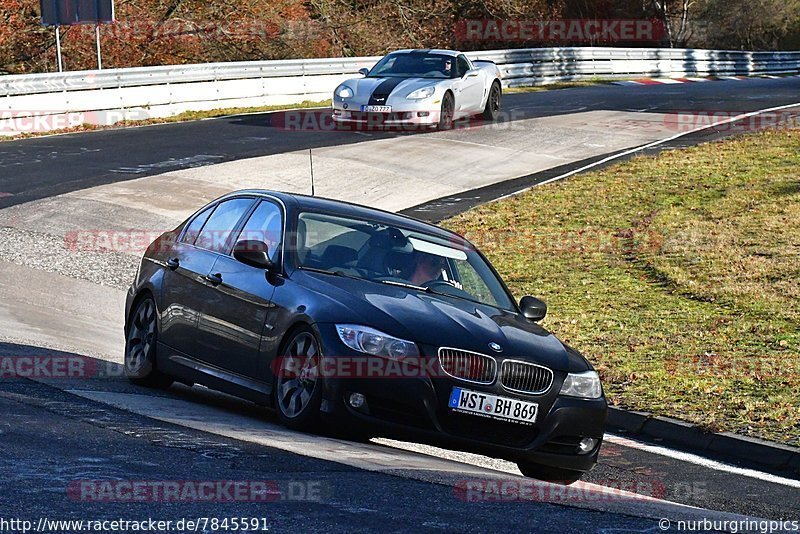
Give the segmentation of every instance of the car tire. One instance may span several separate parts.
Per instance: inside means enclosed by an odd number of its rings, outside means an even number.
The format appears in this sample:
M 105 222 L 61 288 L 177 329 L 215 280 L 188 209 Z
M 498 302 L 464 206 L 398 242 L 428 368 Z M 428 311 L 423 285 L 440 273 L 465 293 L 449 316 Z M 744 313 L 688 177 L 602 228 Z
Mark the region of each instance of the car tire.
M 453 128 L 455 105 L 454 98 L 452 94 L 448 92 L 443 97 L 440 111 L 439 120 L 437 126 L 437 130 L 449 130 Z
M 280 353 L 273 389 L 273 400 L 279 418 L 284 425 L 290 429 L 307 432 L 318 432 L 321 427 L 320 407 L 322 399 L 323 385 L 322 379 L 319 375 L 319 363 L 321 356 L 320 343 L 309 327 L 301 327 L 292 331 L 284 344 Z
M 524 476 L 556 484 L 569 485 L 581 479 L 583 472 L 547 466 L 526 461 L 521 461 L 517 463 L 518 467 Z
M 495 81 L 490 89 L 486 104 L 483 113 L 483 118 L 488 121 L 495 121 L 499 117 L 502 94 L 502 89 L 499 82 Z
M 154 301 L 149 295 L 140 300 L 136 305 L 128 321 L 126 337 L 124 360 L 124 370 L 129 381 L 137 385 L 154 388 L 167 388 L 173 383 L 174 379 L 158 370 L 156 358 L 157 350 L 158 324 L 157 309 Z

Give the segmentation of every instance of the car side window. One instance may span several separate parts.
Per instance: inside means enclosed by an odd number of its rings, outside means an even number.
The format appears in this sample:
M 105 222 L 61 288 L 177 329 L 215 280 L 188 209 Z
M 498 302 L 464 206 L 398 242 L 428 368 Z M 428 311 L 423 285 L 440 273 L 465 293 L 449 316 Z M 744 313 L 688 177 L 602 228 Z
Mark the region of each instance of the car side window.
M 225 253 L 230 246 L 229 239 L 232 233 L 237 227 L 239 222 L 255 201 L 251 198 L 236 198 L 221 202 L 214 211 L 202 229 L 195 242 L 196 246 L 216 252 Z
M 462 77 L 471 69 L 471 65 L 467 59 L 464 55 L 459 55 L 457 59 L 457 67 L 458 71 L 457 73 L 458 77 Z
M 270 258 L 272 261 L 276 261 L 282 242 L 283 234 L 283 218 L 281 210 L 277 205 L 269 201 L 262 201 L 250 217 L 244 227 L 237 240 L 252 240 L 261 241 L 267 244 Z
M 199 213 L 187 226 L 180 240 L 183 243 L 194 244 L 199 234 L 212 212 L 215 206 L 212 206 Z

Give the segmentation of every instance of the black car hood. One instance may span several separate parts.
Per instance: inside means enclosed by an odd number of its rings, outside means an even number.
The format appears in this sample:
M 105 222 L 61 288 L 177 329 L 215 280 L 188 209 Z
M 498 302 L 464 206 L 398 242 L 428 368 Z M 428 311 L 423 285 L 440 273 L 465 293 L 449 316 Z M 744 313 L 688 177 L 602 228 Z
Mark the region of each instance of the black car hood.
M 505 358 L 520 359 L 542 364 L 555 370 L 567 371 L 574 370 L 576 361 L 571 367 L 567 349 L 555 336 L 537 324 L 529 321 L 519 314 L 468 301 L 385 284 L 302 271 L 302 285 L 324 297 L 329 304 L 319 318 L 323 322 L 349 322 L 374 327 L 386 333 L 422 344 L 458 348 Z M 502 346 L 502 352 L 495 352 L 489 346 L 490 342 Z

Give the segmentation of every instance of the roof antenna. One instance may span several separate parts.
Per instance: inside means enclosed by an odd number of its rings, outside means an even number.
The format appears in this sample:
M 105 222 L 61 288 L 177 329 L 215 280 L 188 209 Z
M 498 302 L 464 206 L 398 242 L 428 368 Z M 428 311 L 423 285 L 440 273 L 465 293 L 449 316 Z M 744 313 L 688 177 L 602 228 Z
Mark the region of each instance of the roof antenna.
M 314 171 L 313 160 L 312 149 L 309 149 L 310 170 L 311 176 L 311 197 L 315 196 L 315 192 Z

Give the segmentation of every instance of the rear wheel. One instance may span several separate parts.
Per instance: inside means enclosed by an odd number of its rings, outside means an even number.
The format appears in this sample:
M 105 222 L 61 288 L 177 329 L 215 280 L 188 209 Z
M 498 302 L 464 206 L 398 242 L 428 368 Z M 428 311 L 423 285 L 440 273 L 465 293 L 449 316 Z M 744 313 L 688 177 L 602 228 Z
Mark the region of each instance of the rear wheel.
M 557 484 L 569 485 L 581 479 L 583 473 L 579 471 L 557 468 L 525 461 L 516 463 L 524 476 L 541 480 Z
M 439 121 L 437 125 L 437 129 L 442 130 L 447 130 L 452 129 L 453 125 L 455 105 L 453 95 L 450 93 L 446 93 L 442 100 Z
M 156 366 L 156 357 L 158 326 L 156 305 L 152 298 L 148 296 L 138 302 L 128 322 L 124 360 L 124 367 L 126 375 L 131 382 L 135 384 L 148 387 L 163 388 L 169 387 L 173 382 L 172 378 L 160 372 Z
M 483 118 L 489 121 L 495 121 L 499 115 L 500 110 L 502 90 L 500 85 L 498 82 L 494 82 L 490 90 L 487 100 L 485 108 L 483 112 Z
M 274 399 L 279 418 L 288 428 L 310 432 L 320 430 L 320 409 L 323 386 L 319 371 L 321 355 L 319 343 L 311 330 L 304 327 L 294 332 L 285 345 L 275 381 Z

